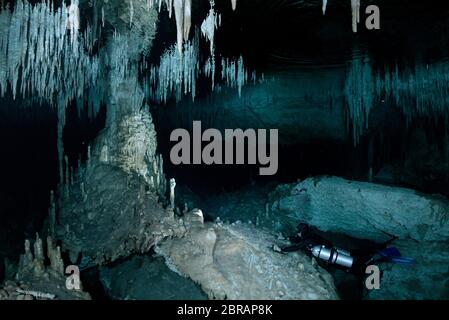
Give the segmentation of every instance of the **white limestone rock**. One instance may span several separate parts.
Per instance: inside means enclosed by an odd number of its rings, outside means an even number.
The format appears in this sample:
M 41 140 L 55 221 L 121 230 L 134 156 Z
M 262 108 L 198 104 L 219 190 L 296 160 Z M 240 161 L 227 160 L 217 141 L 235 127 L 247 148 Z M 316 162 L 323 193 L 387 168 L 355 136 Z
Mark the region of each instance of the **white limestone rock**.
M 189 229 L 183 238 L 166 239 L 156 247 L 156 252 L 164 256 L 168 265 L 172 266 L 179 272 L 197 282 L 211 299 L 339 299 L 332 280 L 326 271 L 317 266 L 312 266 L 311 261 L 305 254 L 297 252 L 286 255 L 276 252 L 272 248 L 273 244 L 280 242 L 275 237 L 266 232 L 247 224 L 224 225 L 205 222 L 204 226 L 197 226 Z M 298 264 L 303 264 L 303 269 L 298 268 Z

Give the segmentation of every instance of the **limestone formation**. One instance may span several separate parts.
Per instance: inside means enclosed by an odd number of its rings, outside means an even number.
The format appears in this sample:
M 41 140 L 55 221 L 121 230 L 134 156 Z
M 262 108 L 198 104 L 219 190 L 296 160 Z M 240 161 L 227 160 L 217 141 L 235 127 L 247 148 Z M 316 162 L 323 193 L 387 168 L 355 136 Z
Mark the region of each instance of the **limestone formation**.
M 416 241 L 446 241 L 449 237 L 449 202 L 439 195 L 425 195 L 410 189 L 386 186 L 365 182 L 351 181 L 336 177 L 317 177 L 307 179 L 296 184 L 281 186 L 271 193 L 270 206 L 270 218 L 283 228 L 294 230 L 297 224 L 302 222 L 315 226 L 323 231 L 330 231 L 342 233 L 356 238 L 373 240 L 380 243 L 395 237 L 402 239 L 412 239 Z
M 168 238 L 157 245 L 156 252 L 164 256 L 168 265 L 173 270 L 196 281 L 211 299 L 331 299 L 338 299 L 331 277 L 325 270 L 313 265 L 311 259 L 301 252 L 285 255 L 271 249 L 274 242 L 281 245 L 275 237 L 250 225 L 241 224 L 227 225 L 219 223 L 201 223 L 195 211 L 187 215 L 185 219 L 196 223 L 187 224 L 187 232 L 182 238 Z
M 85 300 L 90 299 L 90 295 L 82 290 L 69 290 L 66 286 L 66 278 L 64 265 L 59 246 L 55 247 L 51 237 L 47 237 L 47 246 L 46 251 L 42 241 L 37 234 L 34 244 L 34 250 L 32 253 L 29 239 L 25 240 L 25 253 L 21 256 L 17 272 L 14 280 L 8 280 L 0 285 L 0 300 L 55 300 Z M 45 263 L 48 259 L 49 264 Z

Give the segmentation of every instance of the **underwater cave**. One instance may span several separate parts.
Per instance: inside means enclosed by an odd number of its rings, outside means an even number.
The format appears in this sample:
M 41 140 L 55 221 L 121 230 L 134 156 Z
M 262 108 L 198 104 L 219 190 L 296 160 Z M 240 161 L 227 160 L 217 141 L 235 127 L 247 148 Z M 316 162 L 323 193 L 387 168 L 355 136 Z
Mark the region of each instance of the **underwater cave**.
M 3 151 L 0 161 L 0 300 L 172 300 L 449 300 L 449 3 L 445 1 L 383 0 L 69 0 L 0 0 L 0 139 Z M 270 164 L 276 169 L 271 174 L 260 174 Z

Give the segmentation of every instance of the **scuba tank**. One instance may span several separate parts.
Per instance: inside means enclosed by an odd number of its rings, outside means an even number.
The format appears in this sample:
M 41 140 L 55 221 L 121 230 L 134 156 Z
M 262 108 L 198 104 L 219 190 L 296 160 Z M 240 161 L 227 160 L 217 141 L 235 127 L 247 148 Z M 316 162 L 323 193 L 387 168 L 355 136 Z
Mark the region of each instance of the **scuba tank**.
M 348 251 L 342 249 L 336 248 L 327 248 L 323 245 L 316 245 L 310 248 L 311 253 L 315 258 L 326 261 L 329 264 L 335 264 L 343 267 L 350 268 L 354 265 L 354 259 Z

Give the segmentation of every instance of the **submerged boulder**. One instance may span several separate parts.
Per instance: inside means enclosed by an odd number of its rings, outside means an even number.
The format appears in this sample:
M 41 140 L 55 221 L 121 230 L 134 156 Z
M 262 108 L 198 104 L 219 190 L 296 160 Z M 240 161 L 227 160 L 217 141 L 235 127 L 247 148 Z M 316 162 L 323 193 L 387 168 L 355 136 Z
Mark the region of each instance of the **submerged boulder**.
M 164 256 L 169 267 L 181 274 L 189 277 L 200 285 L 210 299 L 304 299 L 308 300 L 323 299 L 339 299 L 330 275 L 302 252 L 298 252 L 285 255 L 272 249 L 274 245 L 282 246 L 284 243 L 265 231 L 243 223 L 227 224 L 209 222 L 204 224 L 195 214 L 190 217 L 186 217 L 187 233 L 181 238 L 166 239 L 157 246 L 156 252 Z
M 269 219 L 278 229 L 291 230 L 299 223 L 306 223 L 324 231 L 346 235 L 358 239 L 365 239 L 381 243 L 396 237 L 398 238 L 389 245 L 397 247 L 403 256 L 411 257 L 416 260 L 416 265 L 406 265 L 383 263 L 379 265 L 382 275 L 379 289 L 369 291 L 367 299 L 449 299 L 449 202 L 443 196 L 427 195 L 408 189 L 363 182 L 350 181 L 335 177 L 320 177 L 310 178 L 296 184 L 280 186 L 270 194 L 269 211 Z
M 351 181 L 336 177 L 319 177 L 317 178 L 310 178 L 296 184 L 279 186 L 270 196 L 270 217 L 279 228 L 291 228 L 302 222 L 314 226 L 323 231 L 329 231 L 346 234 L 355 238 L 366 239 L 378 242 L 385 242 L 394 236 L 403 239 L 410 238 L 417 241 L 444 241 L 449 238 L 449 201 L 440 196 L 422 194 L 410 189 L 387 186 L 364 182 Z

